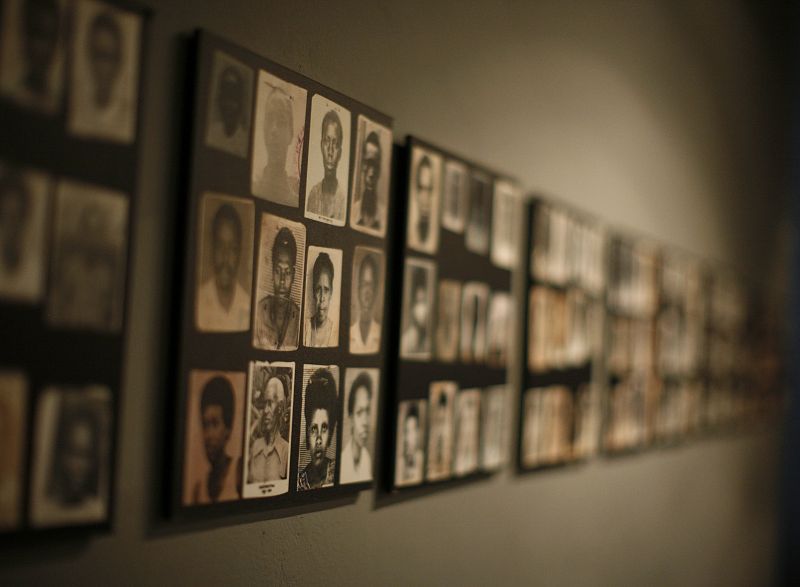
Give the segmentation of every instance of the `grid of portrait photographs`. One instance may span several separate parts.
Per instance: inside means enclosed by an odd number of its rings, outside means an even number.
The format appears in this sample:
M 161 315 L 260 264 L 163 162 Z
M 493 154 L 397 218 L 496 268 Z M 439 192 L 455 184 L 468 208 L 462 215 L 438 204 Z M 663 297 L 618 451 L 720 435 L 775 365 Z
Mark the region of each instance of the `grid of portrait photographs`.
M 141 84 L 146 11 L 128 3 L 94 0 L 4 0 L 0 8 L 0 273 L 0 323 L 7 334 L 0 351 L 0 533 L 37 532 L 59 529 L 103 530 L 111 527 L 114 460 L 122 375 L 131 226 L 135 204 Z
M 384 382 L 384 338 L 387 250 L 390 236 L 391 118 L 255 54 L 202 31 L 195 38 L 196 61 L 195 100 L 186 229 L 175 395 L 174 453 L 170 472 L 174 483 L 168 510 L 176 517 L 285 508 L 349 494 L 372 486 L 379 402 Z
M 506 366 L 512 353 L 515 307 L 510 292 L 512 271 L 517 265 L 520 252 L 522 200 L 515 182 L 411 136 L 405 149 L 407 182 L 398 182 L 407 200 L 407 214 L 399 224 L 401 283 L 394 289 L 401 298 L 393 307 L 399 308 L 393 340 L 397 345 L 396 382 L 393 409 L 387 410 L 387 422 L 394 421 L 395 427 L 387 426 L 387 454 L 394 454 L 394 459 L 385 459 L 386 490 L 410 492 L 409 488 L 434 487 L 485 477 L 500 469 L 507 461 L 511 409 Z
M 593 383 L 602 357 L 602 326 L 606 277 L 606 231 L 599 223 L 585 215 L 553 201 L 537 198 L 528 207 L 529 234 L 524 355 L 526 366 L 524 370 L 519 429 L 518 468 L 521 473 L 590 458 L 598 449 L 602 417 L 602 399 L 600 387 Z

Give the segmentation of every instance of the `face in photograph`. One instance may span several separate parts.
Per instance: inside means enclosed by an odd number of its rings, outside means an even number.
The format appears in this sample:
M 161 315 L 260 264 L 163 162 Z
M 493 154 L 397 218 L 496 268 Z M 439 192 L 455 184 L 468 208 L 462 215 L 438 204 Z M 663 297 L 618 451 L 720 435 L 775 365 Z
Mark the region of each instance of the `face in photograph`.
M 261 69 L 258 76 L 255 118 L 254 122 L 251 185 L 252 192 L 255 196 L 286 206 L 297 207 L 299 203 L 299 189 L 305 131 L 305 117 L 307 102 L 307 91 L 283 80 Z
M 32 490 L 30 508 L 32 526 L 39 527 L 99 522 L 107 518 L 110 463 L 110 446 L 111 392 L 106 386 L 89 386 L 84 388 L 46 388 L 41 395 L 37 407 L 35 428 Z
M 380 348 L 385 274 L 383 253 L 378 249 L 356 246 L 354 255 L 351 291 L 351 306 L 350 311 L 351 321 L 349 338 L 350 342 L 350 354 L 364 354 L 377 353 Z
M 478 388 L 459 391 L 456 397 L 455 416 L 455 448 L 454 471 L 457 476 L 463 476 L 475 472 L 478 467 L 480 430 L 480 408 L 481 392 Z
M 48 114 L 54 113 L 60 105 L 63 86 L 65 11 L 63 2 L 59 0 L 6 0 L 2 15 L 2 40 L 0 44 L 0 92 L 21 106 Z
M 377 407 L 379 373 L 378 369 L 351 369 L 346 370 L 345 381 L 345 402 L 343 436 L 343 448 L 341 452 L 340 479 L 342 484 L 355 483 L 371 481 L 373 477 L 372 457 L 374 450 L 375 426 Z
M 336 347 L 339 343 L 339 336 L 342 254 L 342 250 L 309 246 L 306 282 L 306 299 L 303 344 L 308 347 Z
M 19 526 L 22 508 L 21 498 L 23 485 L 24 447 L 27 395 L 28 386 L 26 377 L 21 373 L 17 372 L 1 371 L 0 376 L 0 441 L 2 448 L 0 448 L 0 530 L 10 529 Z
M 125 295 L 125 276 L 127 251 L 128 201 L 124 194 L 96 186 L 64 180 L 58 185 L 53 241 L 53 257 L 46 315 L 51 325 L 60 327 L 115 332 L 121 328 Z
M 312 98 L 308 163 L 307 167 L 305 216 L 314 220 L 343 227 L 345 221 L 350 163 L 350 144 L 351 118 L 350 111 L 318 94 Z
M 218 51 L 214 53 L 211 74 L 205 142 L 207 146 L 241 157 L 247 157 L 249 144 L 253 88 L 253 70 L 225 53 Z
M 137 15 L 94 0 L 78 0 L 74 13 L 74 41 L 68 124 L 69 131 L 77 136 L 123 143 L 133 143 L 136 131 L 140 53 L 141 17 Z
M 48 205 L 52 183 L 46 175 L 37 172 L 21 170 L 0 165 L 0 298 L 17 301 L 36 302 L 42 298 L 45 261 L 45 227 Z
M 195 505 L 241 499 L 241 454 L 243 431 L 245 376 L 243 372 L 228 372 L 193 370 L 189 372 L 188 393 L 186 408 L 186 433 L 184 463 L 183 505 Z
M 391 130 L 376 123 L 359 114 L 358 121 L 358 132 L 355 156 L 354 180 L 352 185 L 350 223 L 354 229 L 377 236 L 384 236 L 386 228 L 391 160 L 392 138 Z
M 292 222 L 270 214 L 262 214 L 261 226 L 256 297 L 258 301 L 255 308 L 253 346 L 266 350 L 297 350 L 300 327 L 300 303 L 302 299 L 305 241 L 305 228 L 301 223 Z
M 416 485 L 422 482 L 423 478 L 425 436 L 426 424 L 426 400 L 408 400 L 400 403 L 398 412 L 394 483 L 396 487 Z
M 503 292 L 494 292 L 491 296 L 488 312 L 487 325 L 488 330 L 487 339 L 486 362 L 491 366 L 502 368 L 506 366 L 508 360 L 510 343 L 512 339 L 515 324 L 514 307 L 510 294 Z
M 517 266 L 521 235 L 520 224 L 520 218 L 522 214 L 522 209 L 520 197 L 518 190 L 511 182 L 504 180 L 496 180 L 494 184 L 494 192 L 492 216 L 491 245 L 491 258 L 493 263 L 501 268 L 512 269 Z
M 474 282 L 467 282 L 463 288 L 461 322 L 461 329 L 460 348 L 462 361 L 466 363 L 483 363 L 486 358 L 486 325 L 489 290 L 486 284 Z
M 432 337 L 432 329 L 433 295 L 435 279 L 435 265 L 431 262 L 420 259 L 408 258 L 405 266 L 401 345 L 400 351 L 401 357 L 411 359 L 429 359 L 431 355 Z
M 250 326 L 253 245 L 254 208 L 251 201 L 215 194 L 206 194 L 203 198 L 200 233 L 196 314 L 197 330 L 208 332 L 231 332 L 248 330 Z
M 508 428 L 508 389 L 505 385 L 491 386 L 484 391 L 481 406 L 481 468 L 486 471 L 496 470 L 506 462 L 506 448 L 508 444 L 506 432 Z
M 440 155 L 417 146 L 413 146 L 411 156 L 411 171 L 409 179 L 407 245 L 412 249 L 422 252 L 433 254 L 437 251 L 439 236 L 439 218 L 442 160 Z
M 436 326 L 436 339 L 435 350 L 437 359 L 444 362 L 452 362 L 457 359 L 459 346 L 459 331 L 461 300 L 461 284 L 456 281 L 443 279 L 439 283 L 437 311 L 438 311 Z
M 429 399 L 429 422 L 426 478 L 430 482 L 450 478 L 453 452 L 454 412 L 455 397 L 457 392 L 457 384 L 453 382 L 432 382 L 430 386 Z
M 339 410 L 338 395 L 338 387 L 339 367 L 333 366 L 305 365 L 304 370 L 304 380 L 303 403 L 301 418 L 301 439 L 299 455 L 297 490 L 301 491 L 328 487 L 334 484 L 336 465 L 336 427 Z
M 444 180 L 442 210 L 442 226 L 446 229 L 456 233 L 463 233 L 466 222 L 469 188 L 467 170 L 466 166 L 454 160 L 446 160 L 444 168 Z
M 470 177 L 469 202 L 468 215 L 465 238 L 465 245 L 467 249 L 477 254 L 486 255 L 489 250 L 489 232 L 491 216 L 492 196 L 492 186 L 489 178 L 481 173 L 473 172 Z
M 288 477 L 292 438 L 292 414 L 295 364 L 286 362 L 262 362 L 256 361 L 250 363 L 246 427 L 244 486 L 244 498 L 261 497 L 283 494 L 288 491 Z

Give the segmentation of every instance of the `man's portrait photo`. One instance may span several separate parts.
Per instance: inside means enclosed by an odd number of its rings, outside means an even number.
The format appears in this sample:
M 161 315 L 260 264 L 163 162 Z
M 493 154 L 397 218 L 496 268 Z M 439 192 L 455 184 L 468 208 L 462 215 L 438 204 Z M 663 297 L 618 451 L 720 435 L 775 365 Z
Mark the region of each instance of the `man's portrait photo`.
M 409 359 L 427 360 L 431 357 L 433 333 L 432 323 L 434 307 L 435 275 L 436 269 L 433 262 L 418 258 L 410 257 L 405 261 L 403 302 L 401 320 L 400 354 L 402 358 Z
M 348 368 L 345 374 L 345 382 L 344 415 L 342 437 L 342 449 L 340 457 L 340 483 L 345 484 L 371 481 L 373 477 L 373 458 L 375 442 L 375 429 L 379 391 L 379 369 Z
M 0 299 L 32 303 L 41 300 L 44 286 L 46 227 L 52 182 L 47 175 L 29 170 L 23 170 L 0 163 Z
M 75 7 L 73 23 L 74 27 L 68 128 L 71 133 L 82 137 L 128 144 L 134 141 L 136 130 L 140 60 L 140 49 L 142 22 L 140 16 L 94 0 L 77 0 Z
M 0 44 L 0 93 L 25 108 L 48 114 L 54 114 L 60 107 L 63 89 L 65 50 L 66 13 L 63 0 L 7 0 L 3 3 L 2 18 L 2 40 Z
M 17 527 L 20 523 L 22 508 L 23 475 L 26 425 L 27 419 L 26 407 L 27 403 L 28 381 L 22 372 L 0 371 L 0 442 L 3 446 L 0 450 L 0 530 L 7 530 Z
M 276 216 L 264 213 L 261 220 L 259 255 L 257 275 L 256 300 L 254 311 L 253 345 L 257 348 L 268 350 L 297 350 L 299 342 L 300 324 L 305 254 L 305 227 L 300 223 L 292 222 Z
M 186 405 L 185 422 L 186 435 L 184 460 L 183 505 L 195 505 L 237 500 L 241 498 L 243 421 L 245 388 L 245 372 L 193 370 L 189 372 L 188 396 Z
M 354 170 L 351 188 L 350 226 L 356 230 L 381 237 L 385 236 L 388 207 L 392 148 L 392 134 L 391 130 L 372 121 L 363 115 L 359 115 L 358 120 Z
M 253 255 L 254 207 L 252 201 L 219 194 L 208 193 L 203 195 L 199 231 L 196 309 L 196 325 L 198 330 L 204 332 L 233 332 L 249 330 L 250 325 Z
M 455 400 L 455 444 L 453 469 L 456 476 L 464 476 L 475 472 L 478 468 L 480 433 L 480 407 L 481 393 L 480 389 L 465 389 L 458 393 Z
M 489 251 L 489 236 L 492 207 L 492 185 L 489 177 L 479 172 L 473 172 L 470 177 L 469 201 L 465 239 L 465 246 L 470 251 L 485 256 Z
M 278 204 L 294 207 L 299 206 L 299 189 L 305 131 L 305 117 L 307 102 L 307 91 L 261 69 L 258 74 L 252 152 L 251 187 L 253 195 Z
M 348 110 L 317 93 L 312 99 L 306 184 L 305 216 L 314 220 L 338 226 L 345 225 L 350 164 L 351 115 Z
M 487 365 L 498 368 L 505 368 L 510 354 L 510 347 L 514 336 L 515 320 L 515 308 L 511 295 L 507 292 L 498 291 L 492 293 L 489 303 L 487 323 L 486 361 Z
M 332 486 L 335 480 L 337 445 L 337 423 L 340 406 L 338 396 L 339 366 L 304 365 L 300 444 L 298 466 L 297 490 L 302 491 Z
M 491 241 L 491 249 L 490 256 L 493 263 L 497 266 L 511 270 L 517 266 L 521 237 L 521 222 L 522 210 L 521 199 L 516 186 L 507 180 L 495 180 L 494 185 L 494 193 L 492 214 Z
M 411 168 L 409 180 L 408 214 L 407 221 L 407 246 L 412 249 L 424 253 L 435 254 L 438 246 L 439 236 L 439 222 L 442 160 L 440 155 L 418 146 L 413 146 L 411 154 Z
M 400 403 L 398 409 L 394 486 L 399 487 L 416 485 L 422 483 L 424 470 L 424 454 L 426 423 L 426 400 L 407 400 Z
M 305 308 L 304 316 L 303 345 L 307 347 L 335 347 L 339 345 L 339 332 L 342 272 L 342 250 L 311 246 L 308 250 L 308 257 L 306 267 Z
M 78 388 L 49 387 L 40 396 L 35 416 L 34 449 L 32 465 L 32 489 L 30 499 L 31 524 L 35 527 L 44 527 L 105 521 L 108 514 L 111 439 L 110 432 L 112 401 L 110 390 L 104 386 L 96 385 Z
M 464 363 L 483 363 L 486 358 L 487 326 L 487 312 L 489 293 L 488 284 L 477 282 L 467 282 L 463 288 L 461 315 L 460 350 L 461 358 Z
M 109 332 L 117 332 L 121 329 L 125 295 L 125 277 L 128 237 L 128 200 L 123 194 L 101 187 L 62 179 L 58 186 L 52 243 L 53 247 L 49 290 L 46 313 L 47 320 L 53 326 Z
M 457 281 L 443 278 L 439 283 L 438 293 L 435 348 L 436 359 L 443 362 L 453 362 L 458 358 L 459 344 L 459 335 L 461 315 L 460 311 L 461 305 L 461 283 Z
M 426 480 L 431 481 L 437 481 L 449 478 L 451 474 L 453 451 L 454 411 L 456 395 L 458 388 L 457 383 L 450 381 L 439 381 L 430 383 L 428 408 L 429 420 Z
M 356 246 L 353 258 L 350 317 L 349 348 L 351 354 L 374 354 L 380 350 L 383 313 L 385 278 L 385 262 L 384 253 L 378 249 Z
M 289 486 L 288 478 L 292 439 L 292 413 L 295 372 L 295 362 L 265 362 L 255 361 L 250 363 L 246 425 L 247 435 L 245 448 L 244 498 L 263 497 L 287 493 Z
M 207 146 L 244 158 L 248 156 L 252 111 L 254 73 L 252 69 L 225 53 L 216 50 L 213 57 L 210 81 L 205 141 Z
M 469 184 L 467 166 L 457 161 L 449 159 L 445 161 L 442 210 L 442 227 L 450 231 L 460 234 L 464 232 L 468 205 Z
M 510 421 L 509 391 L 507 385 L 496 385 L 484 389 L 481 405 L 481 440 L 480 449 L 481 453 L 480 462 L 481 469 L 487 472 L 497 470 L 506 462 L 509 437 L 507 433 Z

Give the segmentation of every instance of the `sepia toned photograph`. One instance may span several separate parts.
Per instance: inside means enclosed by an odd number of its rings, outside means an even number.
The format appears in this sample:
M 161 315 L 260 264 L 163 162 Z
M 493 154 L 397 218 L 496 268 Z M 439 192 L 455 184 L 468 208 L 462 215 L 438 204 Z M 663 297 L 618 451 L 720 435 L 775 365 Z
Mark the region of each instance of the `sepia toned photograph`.
M 521 234 L 520 218 L 522 214 L 522 207 L 520 197 L 517 188 L 510 182 L 506 180 L 496 180 L 494 184 L 494 193 L 492 215 L 491 244 L 491 260 L 495 265 L 510 270 L 517 266 L 520 248 Z
M 250 363 L 248 385 L 246 428 L 244 468 L 243 497 L 247 498 L 272 496 L 286 493 L 289 488 L 289 475 L 292 439 L 293 394 L 295 377 L 295 362 L 268 362 L 254 361 Z
M 79 137 L 129 144 L 133 142 L 136 134 L 142 20 L 140 16 L 95 0 L 77 0 L 73 14 L 73 39 L 68 128 L 71 133 Z
M 480 389 L 466 389 L 460 391 L 455 398 L 455 426 L 454 475 L 459 476 L 465 476 L 477 471 L 479 464 L 480 425 L 481 393 Z
M 30 303 L 39 302 L 43 296 L 46 255 L 46 227 L 52 183 L 47 175 L 35 171 L 19 169 L 0 163 L 0 299 Z
M 259 70 L 253 133 L 251 188 L 253 195 L 278 204 L 294 207 L 299 206 L 299 191 L 305 133 L 305 117 L 307 102 L 307 91 L 263 70 Z
M 35 414 L 30 505 L 30 521 L 33 527 L 47 527 L 97 523 L 107 520 L 109 500 L 112 400 L 110 390 L 105 386 L 92 385 L 84 387 L 49 387 L 41 393 Z
M 257 348 L 268 350 L 297 350 L 299 341 L 301 306 L 303 295 L 303 281 L 305 262 L 305 228 L 302 224 L 264 213 L 261 218 L 260 240 L 253 324 L 253 345 Z
M 461 315 L 461 282 L 447 279 L 443 279 L 439 282 L 438 295 L 436 329 L 435 352 L 437 360 L 444 362 L 453 362 L 458 358 L 459 348 L 459 338 Z
M 348 110 L 317 93 L 312 99 L 306 184 L 305 217 L 336 226 L 344 226 L 349 188 L 351 115 Z
M 409 179 L 409 188 L 406 244 L 409 248 L 424 253 L 435 254 L 438 248 L 442 157 L 436 153 L 415 145 L 411 151 L 411 167 Z
M 205 145 L 245 159 L 248 154 L 252 112 L 254 73 L 251 68 L 223 52 L 217 50 L 213 56 L 211 71 L 205 141 Z
M 458 388 L 457 383 L 450 381 L 439 381 L 430 383 L 428 408 L 429 416 L 426 480 L 431 481 L 438 481 L 450 478 L 452 471 L 455 401 Z
M 351 293 L 349 348 L 351 354 L 373 354 L 379 352 L 381 344 L 381 335 L 385 289 L 385 260 L 383 252 L 378 249 L 356 246 L 353 258 Z
M 298 465 L 297 491 L 310 490 L 333 486 L 335 481 L 337 446 L 337 424 L 340 411 L 339 396 L 339 366 L 303 365 L 303 384 Z
M 510 294 L 506 292 L 493 292 L 489 303 L 487 325 L 486 363 L 492 367 L 505 368 L 511 354 L 510 349 L 514 334 L 515 326 L 515 308 Z
M 461 320 L 460 347 L 461 360 L 465 363 L 482 363 L 486 360 L 487 338 L 487 316 L 489 289 L 487 284 L 478 282 L 469 282 L 463 285 Z
M 424 470 L 424 454 L 426 423 L 426 400 L 408 400 L 399 403 L 398 411 L 394 483 L 395 487 L 403 487 L 417 485 L 422 482 Z
M 0 452 L 0 531 L 12 529 L 20 525 L 22 510 L 22 498 L 24 483 L 24 453 L 26 442 L 26 434 L 28 387 L 27 379 L 22 372 L 0 371 L 0 441 L 2 445 Z
M 470 176 L 469 199 L 467 222 L 465 233 L 465 246 L 470 251 L 484 256 L 489 253 L 492 198 L 492 184 L 489 177 L 479 172 L 473 171 Z
M 306 347 L 328 348 L 339 346 L 339 332 L 341 297 L 342 265 L 342 250 L 311 246 L 308 250 L 308 257 L 306 267 L 306 277 L 303 343 Z
M 465 229 L 469 194 L 468 171 L 465 165 L 458 161 L 447 159 L 444 166 L 444 177 L 442 211 L 441 223 L 443 228 L 459 234 L 463 233 Z
M 184 449 L 183 491 L 182 504 L 189 506 L 237 500 L 242 497 L 241 485 L 242 473 L 242 447 L 244 419 L 245 373 L 202 370 L 191 370 L 189 376 L 185 420 L 186 435 Z
M 345 389 L 343 426 L 342 433 L 342 449 L 340 457 L 340 483 L 345 484 L 367 482 L 373 480 L 373 459 L 375 443 L 377 409 L 379 393 L 379 369 L 348 368 L 345 374 Z
M 119 332 L 122 324 L 125 296 L 125 281 L 128 239 L 128 201 L 124 194 L 101 187 L 62 179 L 58 186 L 56 201 L 51 270 L 46 317 L 51 326 L 109 332 Z
M 493 471 L 498 469 L 507 462 L 508 433 L 510 417 L 509 394 L 509 388 L 505 385 L 497 385 L 489 387 L 483 391 L 483 395 L 481 403 L 481 423 L 480 466 L 483 471 Z
M 65 58 L 65 45 L 67 18 L 64 0 L 7 0 L 3 3 L 2 18 L 2 40 L 0 44 L 0 93 L 20 106 L 46 114 L 53 114 L 60 108 L 63 89 Z
M 254 207 L 252 201 L 220 194 L 206 193 L 202 199 L 199 231 L 196 308 L 195 313 L 197 330 L 204 332 L 233 332 L 250 330 L 253 255 Z
M 353 180 L 351 189 L 350 226 L 356 230 L 380 237 L 385 236 L 388 210 L 392 147 L 392 133 L 390 129 L 376 123 L 363 115 L 359 115 L 358 121 Z
M 407 259 L 405 263 L 403 305 L 402 309 L 401 324 L 400 357 L 406 359 L 429 360 L 431 356 L 433 332 L 432 325 L 436 268 L 433 262 L 412 257 Z

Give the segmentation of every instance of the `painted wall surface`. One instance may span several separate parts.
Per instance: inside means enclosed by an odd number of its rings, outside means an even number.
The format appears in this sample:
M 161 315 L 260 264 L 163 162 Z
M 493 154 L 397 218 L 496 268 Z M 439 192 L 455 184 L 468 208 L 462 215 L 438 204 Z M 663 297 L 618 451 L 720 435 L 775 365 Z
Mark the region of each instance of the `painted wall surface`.
M 140 202 L 135 233 L 128 359 L 118 466 L 117 517 L 113 533 L 81 542 L 62 538 L 4 546 L 0 554 L 0 584 L 269 584 L 294 583 L 632 585 L 764 585 L 772 579 L 777 535 L 778 431 L 765 431 L 707 439 L 686 446 L 518 478 L 508 472 L 488 482 L 375 510 L 369 492 L 344 507 L 269 520 L 256 515 L 201 526 L 173 527 L 157 522 L 159 465 L 164 407 L 173 390 L 166 388 L 170 280 L 168 274 L 177 202 L 184 197 L 179 185 L 181 90 L 185 36 L 202 26 L 395 116 L 397 137 L 411 132 L 518 177 L 524 185 L 578 206 L 609 221 L 756 274 L 781 272 L 778 236 L 782 218 L 781 77 L 760 22 L 740 2 L 574 2 L 482 1 L 312 2 L 155 0 L 146 88 Z

